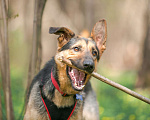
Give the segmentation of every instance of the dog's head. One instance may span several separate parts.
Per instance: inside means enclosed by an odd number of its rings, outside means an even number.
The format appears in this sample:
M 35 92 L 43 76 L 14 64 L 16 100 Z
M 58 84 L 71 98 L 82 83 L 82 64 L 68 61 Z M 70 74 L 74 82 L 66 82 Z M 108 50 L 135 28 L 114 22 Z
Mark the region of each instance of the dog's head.
M 95 67 L 101 56 L 103 52 L 106 48 L 106 41 L 107 33 L 106 22 L 105 20 L 101 20 L 95 24 L 91 33 L 91 37 L 90 38 L 86 38 L 79 36 L 75 36 L 74 32 L 73 32 L 67 28 L 63 27 L 50 27 L 49 33 L 59 35 L 58 40 L 58 49 L 55 59 L 57 66 L 58 73 L 59 79 L 60 87 L 62 91 L 68 94 L 75 94 L 82 90 L 90 78 L 92 76 L 89 74 L 87 74 L 78 70 L 68 66 L 65 64 L 62 63 L 57 59 L 61 56 L 68 59 L 72 62 L 72 64 L 79 68 L 83 70 L 85 70 L 89 73 L 92 73 L 95 69 Z

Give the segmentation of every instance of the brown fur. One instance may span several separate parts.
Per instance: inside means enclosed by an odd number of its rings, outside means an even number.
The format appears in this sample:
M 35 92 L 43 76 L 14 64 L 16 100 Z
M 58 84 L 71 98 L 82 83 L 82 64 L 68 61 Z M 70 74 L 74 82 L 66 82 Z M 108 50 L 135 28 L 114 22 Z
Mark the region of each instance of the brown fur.
M 65 93 L 70 94 L 76 94 L 80 92 L 76 91 L 73 89 L 72 88 L 70 81 L 67 76 L 66 73 L 66 65 L 61 63 L 60 62 L 58 58 L 60 58 L 60 56 L 64 56 L 65 58 L 74 60 L 75 62 L 77 59 L 81 59 L 81 62 L 83 62 L 84 58 L 83 56 L 85 56 L 86 52 L 91 51 L 91 48 L 94 47 L 95 47 L 92 43 L 91 41 L 88 45 L 88 47 L 86 44 L 84 40 L 80 40 L 80 41 L 73 45 L 72 47 L 82 45 L 82 46 L 84 50 L 85 51 L 80 52 L 82 53 L 76 53 L 76 54 L 72 51 L 74 50 L 67 50 L 63 52 L 61 52 L 61 54 L 58 53 L 55 58 L 55 60 L 57 64 L 57 69 L 59 69 L 58 73 L 58 77 L 59 75 L 61 79 L 59 79 L 60 85 L 61 90 Z M 86 81 L 85 84 L 86 84 L 91 76 L 89 75 L 91 74 L 87 75 Z M 97 59 L 95 58 L 93 58 L 95 62 L 95 65 L 97 65 Z
M 58 108 L 62 108 L 69 107 L 75 104 L 74 94 L 80 94 L 84 96 L 84 103 L 80 100 L 77 101 L 77 104 L 74 113 L 77 113 L 71 116 L 70 120 L 98 120 L 99 118 L 98 105 L 97 107 L 96 99 L 94 91 L 90 88 L 91 89 L 85 88 L 89 91 L 78 91 L 74 89 L 73 88 L 69 78 L 68 77 L 66 73 L 67 65 L 59 61 L 60 56 L 62 56 L 66 58 L 67 59 L 71 59 L 72 61 L 76 61 L 80 60 L 80 64 L 82 64 L 86 58 L 90 56 L 91 59 L 94 60 L 94 64 L 96 67 L 99 60 L 96 56 L 94 56 L 92 52 L 93 50 L 98 52 L 99 51 L 100 58 L 103 52 L 106 48 L 106 39 L 107 35 L 106 26 L 106 21 L 104 20 L 100 20 L 102 21 L 97 22 L 93 29 L 91 33 L 91 38 L 82 38 L 81 36 L 77 36 L 73 39 L 78 39 L 78 41 L 73 44 L 70 49 L 67 49 L 61 52 L 61 48 L 69 42 L 71 38 L 72 38 L 76 35 L 69 29 L 64 27 L 53 27 L 50 29 L 50 33 L 53 34 L 60 35 L 57 40 L 58 40 L 58 49 L 57 53 L 54 58 L 55 62 L 57 66 L 57 75 L 59 79 L 60 88 L 62 92 L 67 94 L 71 96 L 65 97 L 64 97 L 56 90 L 55 89 L 54 94 L 55 95 L 51 96 L 48 91 L 49 87 L 50 87 L 48 83 L 49 81 L 45 84 L 45 86 L 43 90 L 48 99 L 52 101 Z M 30 93 L 26 111 L 24 118 L 24 120 L 48 120 L 48 117 L 47 112 L 42 112 L 45 108 L 41 100 L 40 90 L 39 86 L 40 82 L 39 82 L 35 82 L 33 86 Z M 87 76 L 84 84 L 90 86 L 90 83 L 88 82 L 91 77 L 90 73 Z M 77 46 L 81 46 L 82 48 L 80 52 L 75 52 L 73 48 Z M 38 105 L 36 107 L 34 101 L 38 101 L 36 105 Z M 39 81 L 42 79 L 40 78 L 39 77 Z

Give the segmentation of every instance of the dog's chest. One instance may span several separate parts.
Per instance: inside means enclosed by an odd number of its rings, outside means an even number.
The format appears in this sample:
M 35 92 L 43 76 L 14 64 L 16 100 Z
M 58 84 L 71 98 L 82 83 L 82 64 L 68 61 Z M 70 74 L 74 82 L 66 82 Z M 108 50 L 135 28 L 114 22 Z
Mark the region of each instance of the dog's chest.
M 46 105 L 48 109 L 47 113 L 48 115 L 49 117 L 50 115 L 51 120 L 69 120 L 73 119 L 72 120 L 76 119 L 77 120 L 80 116 L 81 118 L 82 112 L 82 102 L 80 100 L 76 100 L 74 104 L 70 106 L 66 107 L 59 107 L 57 106 L 52 102 L 46 99 L 44 100 Z

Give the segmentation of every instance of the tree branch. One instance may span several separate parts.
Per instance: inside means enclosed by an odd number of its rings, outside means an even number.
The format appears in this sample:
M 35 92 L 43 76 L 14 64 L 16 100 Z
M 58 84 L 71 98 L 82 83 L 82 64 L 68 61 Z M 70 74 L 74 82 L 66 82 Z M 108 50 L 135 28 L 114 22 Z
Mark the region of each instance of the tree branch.
M 149 104 L 150 104 L 150 99 L 147 98 L 129 89 L 124 86 L 121 85 L 117 83 L 110 80 L 109 79 L 102 76 L 95 72 L 94 72 L 90 74 L 92 75 L 90 76 L 92 76 L 105 83 L 112 86 L 113 87 L 114 87 L 132 96 Z M 70 60 L 63 58 L 65 57 L 60 57 L 59 60 L 64 63 L 67 64 L 67 65 L 77 69 L 86 73 L 89 74 L 89 73 L 76 67 L 72 65 Z

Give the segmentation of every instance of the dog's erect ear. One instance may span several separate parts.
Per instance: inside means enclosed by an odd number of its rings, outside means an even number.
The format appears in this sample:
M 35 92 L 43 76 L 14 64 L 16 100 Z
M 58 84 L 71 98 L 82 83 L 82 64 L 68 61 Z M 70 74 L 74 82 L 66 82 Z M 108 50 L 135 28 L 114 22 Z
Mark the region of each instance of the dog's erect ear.
M 51 34 L 61 35 L 58 37 L 58 50 L 62 47 L 67 43 L 68 43 L 71 38 L 75 36 L 75 33 L 70 30 L 70 29 L 63 27 L 50 27 L 49 32 Z
M 106 48 L 106 44 L 107 34 L 107 27 L 106 20 L 102 19 L 104 20 L 101 20 L 95 24 L 95 25 L 92 30 L 91 35 L 91 36 L 94 40 L 95 41 L 100 52 L 100 56 L 101 56 L 103 52 Z

